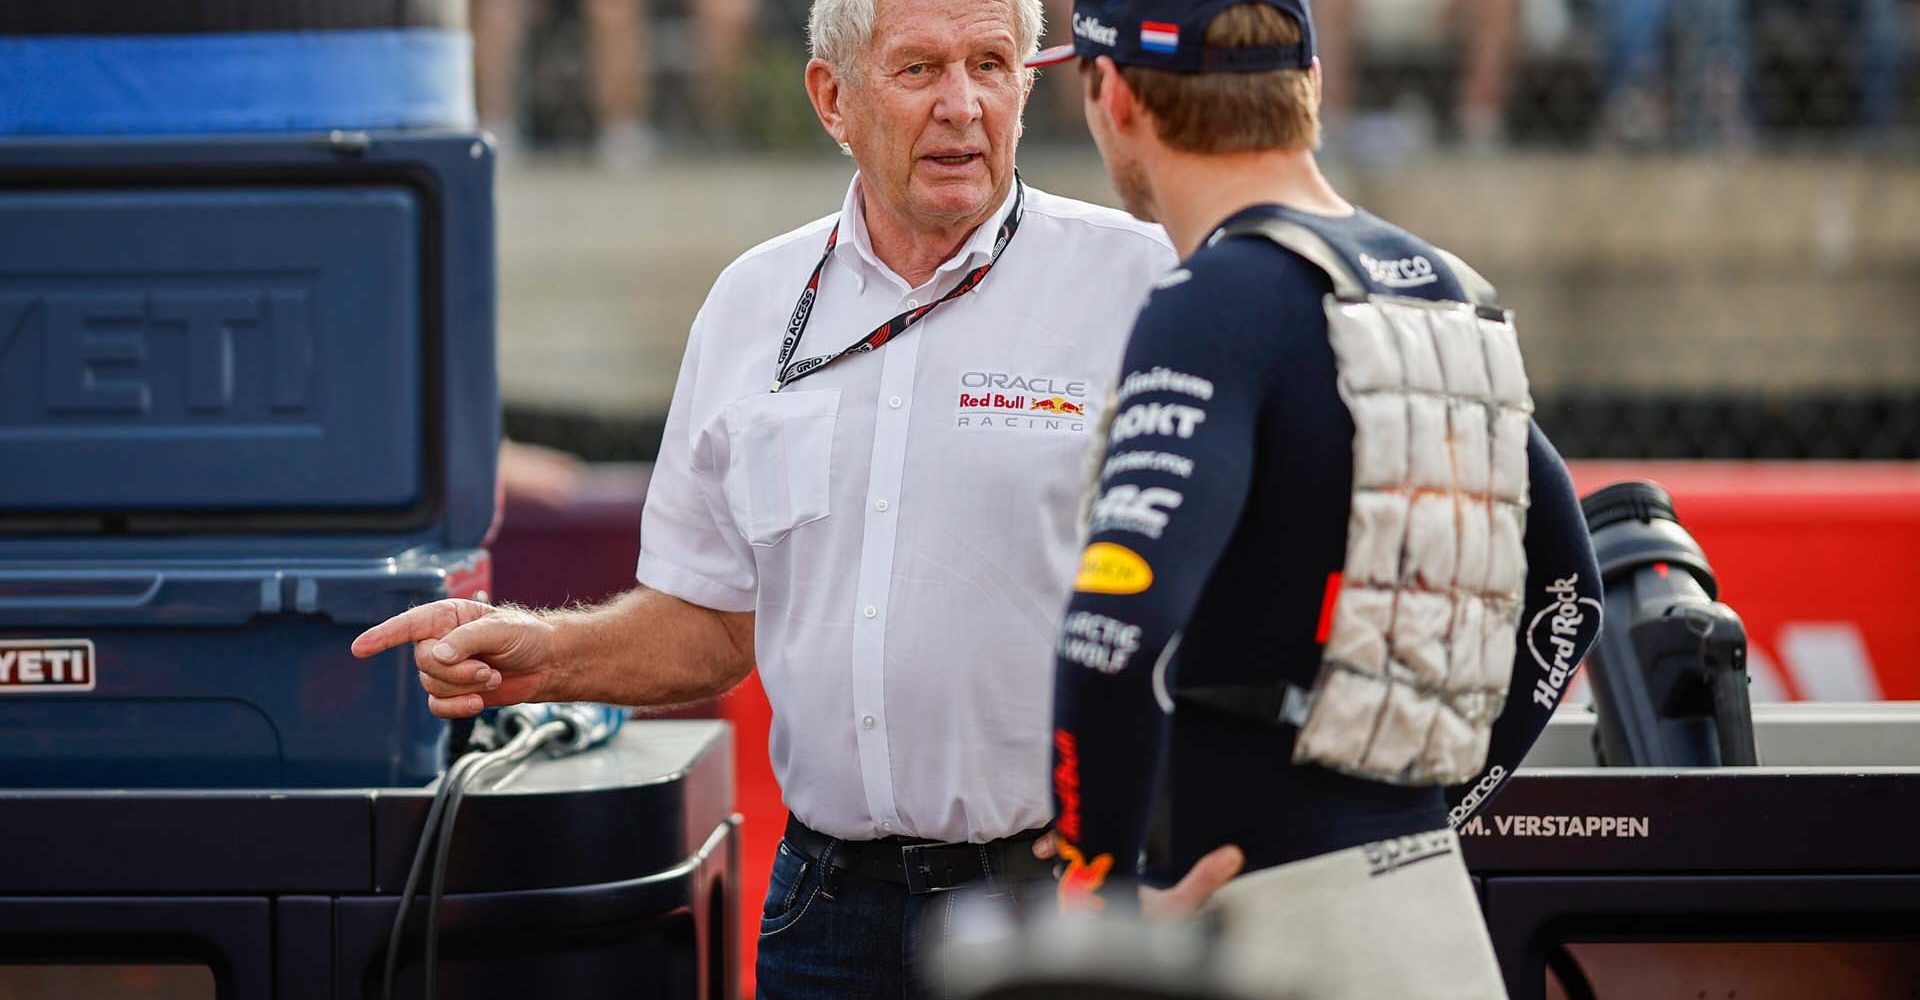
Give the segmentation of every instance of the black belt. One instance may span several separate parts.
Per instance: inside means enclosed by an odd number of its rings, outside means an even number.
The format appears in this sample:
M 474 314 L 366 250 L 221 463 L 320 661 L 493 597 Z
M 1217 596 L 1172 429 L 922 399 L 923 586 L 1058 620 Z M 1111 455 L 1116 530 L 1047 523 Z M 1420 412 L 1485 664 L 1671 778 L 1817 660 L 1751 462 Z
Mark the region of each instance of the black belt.
M 866 841 L 842 841 L 811 829 L 790 814 L 784 836 L 789 843 L 812 861 L 827 858 L 830 867 L 873 879 L 904 885 L 910 893 L 920 894 L 944 891 L 982 882 L 1012 884 L 1053 878 L 1053 861 L 1034 858 L 1031 845 L 1047 831 L 1033 830 L 981 844 L 951 843 L 895 837 Z

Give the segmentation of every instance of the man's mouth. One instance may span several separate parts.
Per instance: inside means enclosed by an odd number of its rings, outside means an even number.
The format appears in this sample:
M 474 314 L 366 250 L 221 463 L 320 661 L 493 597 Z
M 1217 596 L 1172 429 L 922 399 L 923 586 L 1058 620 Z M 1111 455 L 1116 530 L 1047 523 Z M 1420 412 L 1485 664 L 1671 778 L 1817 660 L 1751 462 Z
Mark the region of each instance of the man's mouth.
M 977 152 L 964 151 L 958 152 L 929 154 L 923 158 L 943 166 L 954 167 L 963 166 L 981 158 L 981 154 Z

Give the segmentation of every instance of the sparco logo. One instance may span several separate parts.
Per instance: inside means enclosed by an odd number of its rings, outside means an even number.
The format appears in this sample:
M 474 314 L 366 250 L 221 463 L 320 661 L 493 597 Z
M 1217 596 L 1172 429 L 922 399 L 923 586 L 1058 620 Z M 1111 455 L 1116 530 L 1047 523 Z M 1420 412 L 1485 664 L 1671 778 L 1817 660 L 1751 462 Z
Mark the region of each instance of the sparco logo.
M 1099 44 L 1110 46 L 1116 45 L 1118 35 L 1117 28 L 1105 24 L 1096 18 L 1082 15 L 1077 12 L 1072 15 L 1072 29 L 1074 34 L 1079 35 Z
M 1380 260 L 1364 254 L 1358 258 L 1375 282 L 1390 288 L 1409 288 L 1422 286 L 1436 282 L 1438 277 L 1432 262 L 1424 256 L 1419 255 L 1395 260 Z
M 82 639 L 48 639 L 44 640 L 0 640 L 0 694 L 92 690 L 95 685 L 95 659 L 93 642 Z
M 1449 813 L 1448 818 L 1449 826 L 1457 828 L 1467 816 L 1474 812 L 1504 779 L 1507 773 L 1502 765 L 1493 765 L 1486 774 Z
M 1601 605 L 1593 598 L 1579 596 L 1577 590 L 1579 579 L 1577 575 L 1553 581 L 1545 590 L 1553 601 L 1538 612 L 1527 627 L 1527 648 L 1544 675 L 1536 681 L 1532 697 L 1536 704 L 1550 711 L 1556 707 L 1568 681 L 1578 665 L 1573 658 L 1580 645 L 1576 638 L 1587 618 L 1581 606 L 1590 606 L 1596 622 L 1601 612 Z M 1551 646 L 1551 659 L 1543 653 L 1543 646 Z M 1544 636 L 1541 627 L 1543 622 L 1549 625 Z

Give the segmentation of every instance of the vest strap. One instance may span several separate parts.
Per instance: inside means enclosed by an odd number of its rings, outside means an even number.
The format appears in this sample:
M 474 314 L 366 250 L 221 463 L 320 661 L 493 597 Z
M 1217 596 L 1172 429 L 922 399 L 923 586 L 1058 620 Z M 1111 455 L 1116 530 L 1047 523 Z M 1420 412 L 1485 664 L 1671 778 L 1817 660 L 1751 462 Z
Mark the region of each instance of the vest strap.
M 1263 237 L 1307 260 L 1327 273 L 1332 280 L 1336 298 L 1351 302 L 1364 301 L 1368 296 L 1368 289 L 1346 260 L 1319 234 L 1300 224 L 1275 218 L 1256 218 L 1238 221 L 1221 230 L 1219 239 L 1253 236 Z
M 1345 257 L 1336 251 L 1321 235 L 1298 223 L 1269 217 L 1237 221 L 1222 230 L 1218 238 L 1222 239 L 1249 236 L 1263 237 L 1309 261 L 1328 274 L 1333 281 L 1335 296 L 1344 301 L 1361 301 L 1368 297 L 1368 290 Z M 1484 315 L 1497 320 L 1506 318 L 1495 286 L 1462 258 L 1442 248 L 1434 247 L 1436 251 L 1463 287 L 1469 300 Z
M 1205 711 L 1270 726 L 1297 728 L 1304 723 L 1309 706 L 1307 692 L 1288 682 L 1278 680 L 1246 684 L 1205 685 L 1175 688 L 1173 698 L 1176 705 Z
M 1442 248 L 1434 247 L 1437 252 L 1452 271 L 1466 292 L 1470 301 L 1484 314 L 1491 312 L 1488 318 L 1499 320 L 1504 319 L 1504 310 L 1500 305 L 1497 289 L 1481 274 L 1464 260 L 1451 252 Z

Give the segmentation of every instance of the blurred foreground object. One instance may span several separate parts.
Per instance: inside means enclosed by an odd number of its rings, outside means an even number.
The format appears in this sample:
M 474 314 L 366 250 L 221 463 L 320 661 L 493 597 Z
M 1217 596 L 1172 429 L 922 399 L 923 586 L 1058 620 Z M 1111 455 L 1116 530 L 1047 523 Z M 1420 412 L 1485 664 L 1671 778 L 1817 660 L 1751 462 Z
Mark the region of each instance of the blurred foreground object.
M 1221 1000 L 1234 996 L 1222 983 L 1217 926 L 1210 918 L 1152 921 L 1121 912 L 1061 912 L 1050 909 L 1022 917 L 1007 899 L 971 892 L 954 901 L 947 939 L 929 951 L 926 962 L 931 983 L 953 1000 Z

